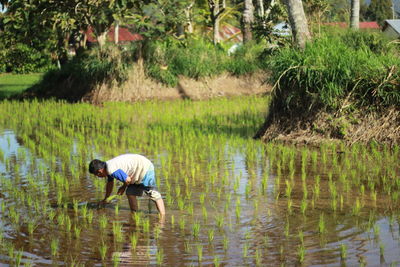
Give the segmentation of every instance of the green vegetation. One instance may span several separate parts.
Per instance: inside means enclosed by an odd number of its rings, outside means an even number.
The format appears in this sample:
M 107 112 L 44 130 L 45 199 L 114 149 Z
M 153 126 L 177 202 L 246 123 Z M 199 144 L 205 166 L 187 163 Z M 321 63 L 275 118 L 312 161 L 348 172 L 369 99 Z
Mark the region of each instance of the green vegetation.
M 203 39 L 191 39 L 183 41 L 171 40 L 167 41 L 150 43 L 144 53 L 148 75 L 171 86 L 176 86 L 180 75 L 196 79 L 204 77 L 208 77 L 226 72 L 235 75 L 241 75 L 254 72 L 262 68 L 263 65 L 260 56 L 264 49 L 264 45 L 260 44 L 248 44 L 239 48 L 236 52 L 229 56 L 227 50 L 221 46 L 217 47 Z
M 400 66 L 400 60 L 396 51 L 397 47 L 391 45 L 376 34 L 349 31 L 345 33 L 327 34 L 315 40 L 302 51 L 298 51 L 291 49 L 283 49 L 275 56 L 271 58 L 271 67 L 276 87 L 275 96 L 272 109 L 296 116 L 308 116 L 310 112 L 314 113 L 321 109 L 331 112 L 336 112 L 344 108 L 367 107 L 371 109 L 379 109 L 390 106 L 400 106 L 400 93 L 398 89 L 400 84 L 400 71 L 396 66 Z M 349 106 L 349 102 L 355 104 Z
M 0 75 L 0 99 L 8 97 L 22 92 L 28 88 L 32 86 L 41 80 L 43 74 L 22 74 L 18 75 L 8 74 L 4 74 Z

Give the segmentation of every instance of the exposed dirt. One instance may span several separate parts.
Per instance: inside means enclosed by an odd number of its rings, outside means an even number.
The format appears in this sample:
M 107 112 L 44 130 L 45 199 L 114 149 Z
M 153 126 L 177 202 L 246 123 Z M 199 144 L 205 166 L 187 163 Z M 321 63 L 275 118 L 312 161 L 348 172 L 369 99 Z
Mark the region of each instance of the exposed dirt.
M 130 74 L 127 82 L 120 86 L 103 84 L 98 86 L 93 90 L 84 95 L 80 100 L 95 103 L 100 103 L 108 101 L 125 101 L 129 102 L 153 99 L 167 100 L 172 99 L 187 99 L 200 100 L 223 96 L 248 95 L 268 93 L 271 89 L 271 85 L 267 83 L 268 73 L 262 72 L 240 77 L 225 74 L 209 78 L 204 78 L 197 80 L 184 77 L 180 77 L 180 81 L 176 87 L 169 87 L 146 77 L 142 64 L 136 64 Z
M 349 145 L 356 143 L 369 143 L 374 141 L 382 144 L 395 145 L 400 145 L 400 112 L 399 108 L 394 107 L 382 112 L 369 112 L 365 110 L 361 111 L 338 115 L 320 112 L 306 120 L 304 116 L 300 119 L 294 120 L 277 116 L 266 122 L 257 135 L 264 141 L 269 141 L 273 140 L 290 143 L 319 145 L 326 142 L 344 142 Z

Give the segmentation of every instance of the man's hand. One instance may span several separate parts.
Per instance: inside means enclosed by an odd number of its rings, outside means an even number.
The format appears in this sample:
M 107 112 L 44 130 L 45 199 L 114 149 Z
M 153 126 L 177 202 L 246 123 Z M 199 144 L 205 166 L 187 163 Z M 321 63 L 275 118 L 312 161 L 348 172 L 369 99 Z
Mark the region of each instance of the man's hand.
M 120 195 L 122 195 L 124 193 L 127 186 L 126 185 L 122 185 L 124 186 L 121 186 L 118 190 L 117 194 Z

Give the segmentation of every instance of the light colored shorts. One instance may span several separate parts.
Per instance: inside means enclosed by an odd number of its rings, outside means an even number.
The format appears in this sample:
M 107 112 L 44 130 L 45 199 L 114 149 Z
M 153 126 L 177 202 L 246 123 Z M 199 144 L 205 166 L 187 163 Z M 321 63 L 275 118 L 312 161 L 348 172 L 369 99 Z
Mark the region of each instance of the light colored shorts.
M 127 195 L 142 196 L 147 195 L 151 200 L 155 201 L 159 199 L 161 199 L 161 194 L 156 190 L 155 175 L 154 168 L 152 165 L 149 170 L 146 173 L 142 180 L 142 183 L 138 184 L 132 184 L 127 187 L 126 193 Z
M 162 198 L 160 193 L 154 189 L 156 188 L 154 187 L 147 187 L 142 184 L 132 184 L 127 187 L 126 192 L 127 195 L 142 196 L 147 195 L 151 200 L 155 201 Z

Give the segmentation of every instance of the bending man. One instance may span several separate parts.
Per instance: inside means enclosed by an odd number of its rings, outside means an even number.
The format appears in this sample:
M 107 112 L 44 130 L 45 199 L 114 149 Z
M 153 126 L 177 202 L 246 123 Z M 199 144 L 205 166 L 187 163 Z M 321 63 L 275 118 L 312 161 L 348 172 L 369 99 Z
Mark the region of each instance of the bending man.
M 155 190 L 156 185 L 154 167 L 151 161 L 142 155 L 134 154 L 123 154 L 105 162 L 97 159 L 92 160 L 89 165 L 89 172 L 99 177 L 107 177 L 106 192 L 105 197 L 102 203 L 106 203 L 106 199 L 111 195 L 113 189 L 114 179 L 116 179 L 124 183 L 118 190 L 118 195 L 122 195 L 126 189 L 126 194 L 129 201 L 130 209 L 137 212 L 138 206 L 136 197 L 146 195 L 155 202 L 155 203 L 160 215 L 165 215 L 165 210 L 164 203 L 160 193 Z

